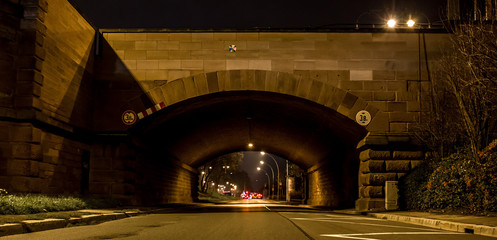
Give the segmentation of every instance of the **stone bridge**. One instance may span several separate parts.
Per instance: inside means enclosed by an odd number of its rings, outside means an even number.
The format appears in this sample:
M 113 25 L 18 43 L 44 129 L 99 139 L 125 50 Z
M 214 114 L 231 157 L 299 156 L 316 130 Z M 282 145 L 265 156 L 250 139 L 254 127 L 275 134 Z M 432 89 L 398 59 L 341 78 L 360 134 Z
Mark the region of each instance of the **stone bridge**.
M 262 150 L 287 158 L 306 170 L 309 184 L 307 204 L 341 207 L 355 206 L 359 209 L 384 209 L 384 183 L 388 180 L 397 180 L 419 164 L 424 156 L 422 147 L 413 142 L 409 134 L 427 108 L 425 100 L 429 89 L 429 70 L 440 55 L 447 38 L 445 33 L 411 31 L 377 30 L 373 32 L 308 32 L 186 31 L 159 29 L 140 29 L 96 30 L 65 0 L 31 0 L 21 1 L 1 0 L 0 43 L 0 74 L 0 187 L 12 192 L 104 196 L 110 196 L 136 204 L 152 204 L 193 201 L 196 197 L 198 174 L 196 168 L 217 156 L 235 151 Z M 356 117 L 365 111 L 368 122 L 360 122 Z M 132 118 L 123 122 L 123 116 L 135 116 L 135 123 Z

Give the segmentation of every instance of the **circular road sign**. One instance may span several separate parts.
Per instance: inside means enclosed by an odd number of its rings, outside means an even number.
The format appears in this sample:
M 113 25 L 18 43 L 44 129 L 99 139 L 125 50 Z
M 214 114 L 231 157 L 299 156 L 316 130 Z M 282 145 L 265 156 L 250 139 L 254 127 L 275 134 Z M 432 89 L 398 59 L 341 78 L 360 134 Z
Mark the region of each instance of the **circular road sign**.
M 356 115 L 356 122 L 361 125 L 363 126 L 367 126 L 370 122 L 371 120 L 371 116 L 369 112 L 365 110 L 360 110 Z
M 123 123 L 127 125 L 131 125 L 135 123 L 137 120 L 137 116 L 135 112 L 131 110 L 126 110 L 122 115 L 121 120 L 122 118 Z

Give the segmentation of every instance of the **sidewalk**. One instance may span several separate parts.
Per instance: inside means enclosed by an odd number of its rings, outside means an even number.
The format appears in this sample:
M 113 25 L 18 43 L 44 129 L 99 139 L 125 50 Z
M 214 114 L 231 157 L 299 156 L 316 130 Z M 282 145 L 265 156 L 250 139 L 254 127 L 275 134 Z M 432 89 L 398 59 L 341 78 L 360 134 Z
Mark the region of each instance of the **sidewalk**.
M 365 215 L 382 219 L 419 225 L 430 227 L 443 230 L 474 234 L 495 237 L 497 237 L 497 217 L 477 216 L 441 214 L 424 212 L 394 211 L 396 212 L 365 213 Z
M 13 223 L 0 224 L 0 237 L 2 236 L 27 233 L 67 227 L 77 225 L 87 225 L 100 223 L 102 222 L 115 220 L 129 217 L 144 213 L 144 212 L 138 210 L 136 211 L 123 211 L 117 212 L 114 210 L 108 210 L 100 209 L 98 210 L 85 210 L 73 211 L 82 213 L 81 217 L 72 217 L 68 219 L 48 218 L 40 220 L 23 220 L 19 222 Z

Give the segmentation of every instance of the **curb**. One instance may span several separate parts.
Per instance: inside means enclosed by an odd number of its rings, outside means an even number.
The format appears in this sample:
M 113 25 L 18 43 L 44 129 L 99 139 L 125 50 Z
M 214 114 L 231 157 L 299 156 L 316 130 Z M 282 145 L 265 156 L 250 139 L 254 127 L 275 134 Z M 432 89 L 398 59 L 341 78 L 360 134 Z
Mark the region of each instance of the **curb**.
M 42 231 L 61 228 L 70 227 L 76 225 L 89 225 L 115 220 L 136 216 L 140 214 L 145 214 L 146 212 L 126 212 L 122 213 L 114 213 L 98 214 L 84 215 L 80 218 L 60 219 L 29 220 L 25 220 L 18 223 L 12 223 L 0 225 L 0 237 L 3 236 L 26 233 Z
M 434 219 L 406 216 L 390 214 L 378 213 L 367 213 L 367 216 L 394 221 L 415 224 L 443 230 L 474 234 L 493 237 L 497 237 L 497 227 L 492 227 L 483 225 L 462 223 Z

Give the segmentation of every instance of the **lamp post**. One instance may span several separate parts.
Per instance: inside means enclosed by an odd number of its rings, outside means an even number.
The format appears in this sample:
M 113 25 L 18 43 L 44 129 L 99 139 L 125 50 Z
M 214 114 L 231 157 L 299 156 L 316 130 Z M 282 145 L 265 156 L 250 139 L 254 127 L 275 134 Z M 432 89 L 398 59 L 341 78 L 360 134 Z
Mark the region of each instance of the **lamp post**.
M 264 171 L 266 176 L 267 176 L 268 180 L 268 188 L 269 196 L 271 196 L 271 183 L 270 178 L 266 170 L 263 169 L 259 167 L 257 167 L 257 171 L 261 171 L 262 170 Z M 273 182 L 274 184 L 274 181 Z
M 270 168 L 272 174 L 273 184 L 273 186 L 275 181 L 274 180 L 275 176 L 273 168 L 268 164 L 265 164 L 267 166 Z M 261 160 L 260 162 L 261 166 L 262 164 L 263 166 L 265 162 Z M 278 190 L 278 194 L 279 192 L 279 188 L 277 188 Z M 279 183 L 279 178 L 278 181 Z M 278 196 L 279 198 L 279 193 Z
M 268 153 L 267 155 L 271 157 L 271 158 L 274 162 L 276 164 L 277 170 L 277 182 L 278 180 L 277 189 L 278 189 L 277 194 L 277 198 L 279 201 L 279 182 L 280 184 L 279 172 L 280 172 L 278 163 L 277 162 L 274 157 L 270 154 Z M 264 156 L 266 153 L 263 151 L 261 151 L 260 154 Z

